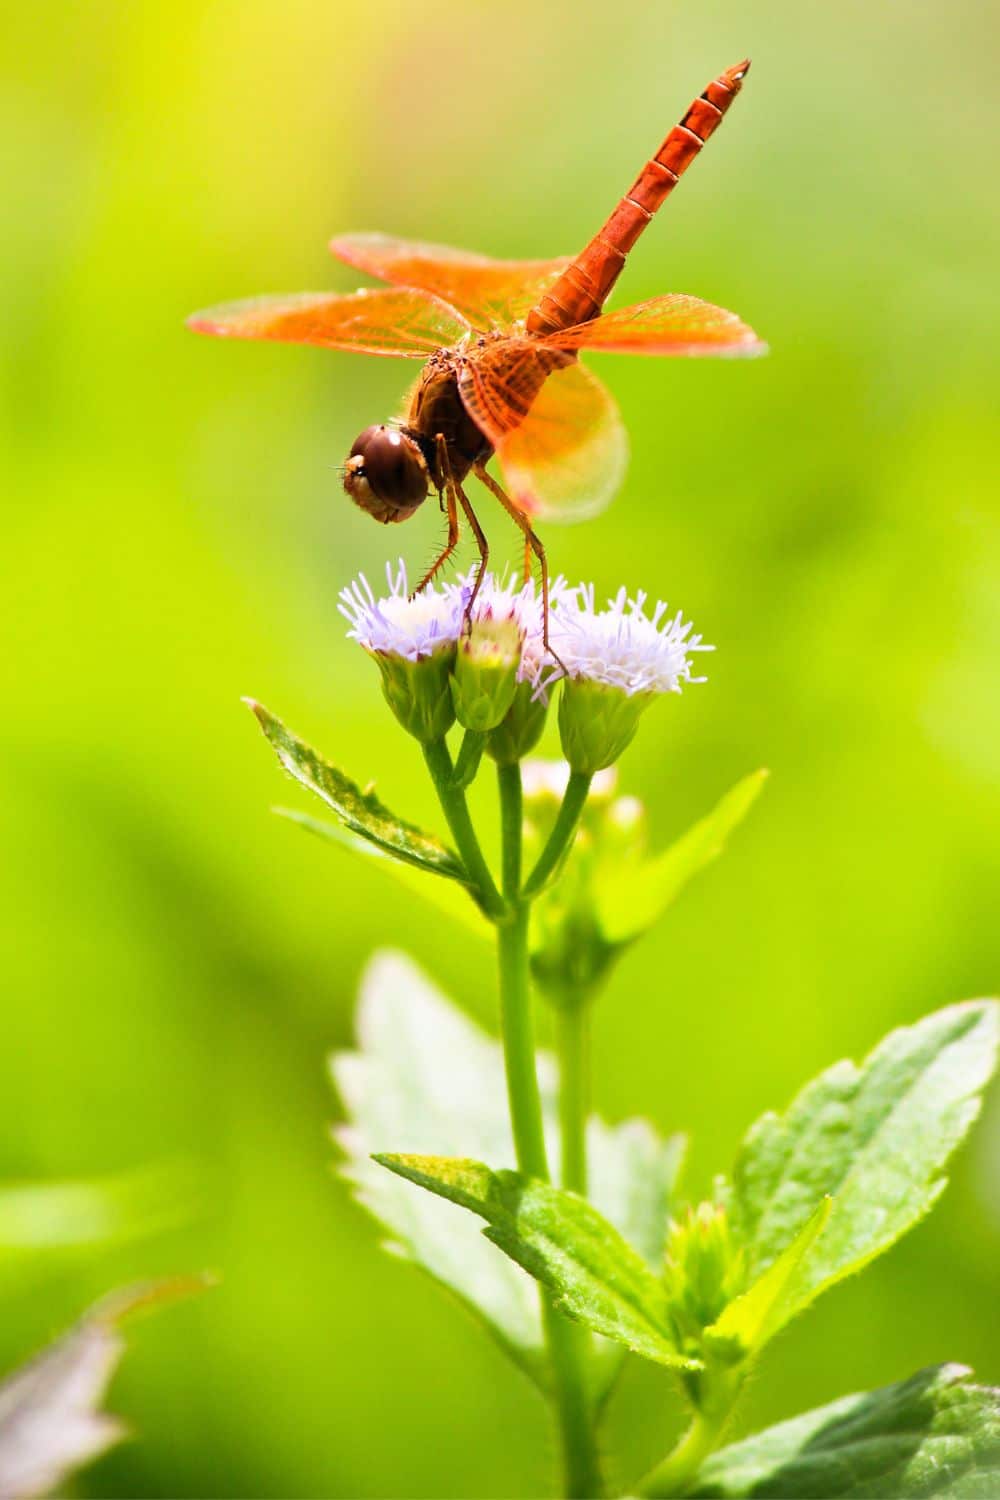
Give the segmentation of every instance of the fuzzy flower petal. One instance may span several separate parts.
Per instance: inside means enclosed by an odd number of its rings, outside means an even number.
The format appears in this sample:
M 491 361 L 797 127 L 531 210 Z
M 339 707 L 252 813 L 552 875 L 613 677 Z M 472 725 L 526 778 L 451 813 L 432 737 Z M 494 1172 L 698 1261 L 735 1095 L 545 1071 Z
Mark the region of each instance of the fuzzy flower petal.
M 697 635 L 691 635 L 692 623 L 684 621 L 680 612 L 667 619 L 667 605 L 661 601 L 647 614 L 647 595 L 641 592 L 630 599 L 624 586 L 602 612 L 595 608 L 594 586 L 581 584 L 577 589 L 563 592 L 558 612 L 553 612 L 551 628 L 552 648 L 565 665 L 567 677 L 623 690 L 627 695 L 681 692 L 681 684 L 705 681 L 693 676 L 689 653 L 714 650 Z M 562 673 L 556 672 L 547 679 L 546 686 Z
M 397 656 L 413 662 L 422 660 L 443 648 L 457 645 L 463 626 L 463 603 L 454 590 L 438 591 L 430 586 L 411 599 L 405 564 L 400 560 L 394 574 L 390 563 L 386 567 L 388 595 L 378 600 L 363 573 L 348 587 L 341 591 L 339 609 L 350 625 L 348 636 L 374 655 Z

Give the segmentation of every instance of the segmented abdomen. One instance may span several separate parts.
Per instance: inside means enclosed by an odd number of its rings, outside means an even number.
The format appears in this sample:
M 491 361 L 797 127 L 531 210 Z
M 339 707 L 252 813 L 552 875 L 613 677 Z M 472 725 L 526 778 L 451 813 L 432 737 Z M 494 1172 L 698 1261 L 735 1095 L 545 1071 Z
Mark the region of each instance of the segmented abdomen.
M 712 133 L 716 130 L 739 91 L 750 64 L 746 60 L 713 80 L 669 133 L 655 156 L 646 163 L 638 178 L 595 237 L 564 272 L 528 316 L 525 329 L 531 334 L 544 335 L 588 321 L 599 313 L 625 263 L 628 252 Z

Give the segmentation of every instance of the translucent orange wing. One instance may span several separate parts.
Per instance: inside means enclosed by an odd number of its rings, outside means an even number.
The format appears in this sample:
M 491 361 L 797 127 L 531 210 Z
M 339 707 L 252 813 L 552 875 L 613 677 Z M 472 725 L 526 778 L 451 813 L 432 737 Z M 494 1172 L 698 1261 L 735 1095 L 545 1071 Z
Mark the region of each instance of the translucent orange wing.
M 601 351 L 667 356 L 754 355 L 766 352 L 766 346 L 737 315 L 692 296 L 681 294 L 668 294 L 634 306 L 610 312 L 593 320 L 547 336 L 543 342 L 553 347 L 566 350 L 585 348 Z
M 192 315 L 187 325 L 198 332 L 224 337 L 293 342 L 388 356 L 425 359 L 439 347 L 455 344 L 470 331 L 467 321 L 441 301 L 417 289 L 378 289 L 346 295 L 308 293 L 261 297 L 225 304 Z
M 330 243 L 331 252 L 343 262 L 393 284 L 419 288 L 442 297 L 479 328 L 504 327 L 527 315 L 570 262 L 568 257 L 545 261 L 502 261 L 442 245 L 407 241 L 376 233 L 340 236 Z
M 619 488 L 627 462 L 627 439 L 615 402 L 603 384 L 579 363 L 533 339 L 506 339 L 470 357 L 460 376 L 460 389 L 465 406 L 496 449 L 511 496 L 527 513 L 568 522 L 587 519 L 605 509 Z

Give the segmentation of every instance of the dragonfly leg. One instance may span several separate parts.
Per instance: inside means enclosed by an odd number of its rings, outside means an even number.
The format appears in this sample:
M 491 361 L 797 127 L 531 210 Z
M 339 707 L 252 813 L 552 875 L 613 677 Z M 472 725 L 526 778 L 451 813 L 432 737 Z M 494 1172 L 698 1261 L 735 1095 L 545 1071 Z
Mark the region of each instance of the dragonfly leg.
M 489 544 L 472 505 L 460 484 L 456 483 L 455 487 L 463 511 L 476 540 L 480 556 L 480 560 L 475 583 L 465 608 L 464 616 L 466 629 L 471 631 L 471 620 L 472 610 L 485 577 L 489 559 Z
M 525 536 L 526 562 L 530 554 L 534 554 L 540 567 L 543 614 L 543 642 L 545 649 L 565 674 L 567 669 L 551 645 L 549 637 L 549 578 L 547 558 L 544 546 L 532 527 L 527 515 L 486 470 L 483 464 L 479 463 L 473 467 L 476 475 L 498 500 Z M 530 569 L 526 569 L 526 579 L 530 574 Z
M 526 538 L 524 546 L 524 559 L 522 581 L 525 585 L 531 580 L 532 574 L 532 553 L 529 541 Z
M 429 585 L 454 553 L 459 539 L 459 521 L 456 494 L 457 487 L 453 477 L 448 459 L 446 443 L 442 435 L 437 435 L 437 454 L 439 470 L 444 482 L 443 489 L 439 494 L 439 499 L 443 497 L 443 507 L 447 513 L 448 528 L 447 539 L 444 547 L 430 568 L 412 591 L 409 597 L 413 598 Z

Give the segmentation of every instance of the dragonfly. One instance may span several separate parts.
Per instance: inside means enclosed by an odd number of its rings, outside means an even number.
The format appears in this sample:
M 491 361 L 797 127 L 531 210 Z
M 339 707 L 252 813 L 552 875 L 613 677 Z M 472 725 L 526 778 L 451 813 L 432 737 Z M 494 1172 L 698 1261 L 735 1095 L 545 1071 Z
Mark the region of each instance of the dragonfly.
M 621 416 L 606 386 L 578 359 L 582 350 L 668 356 L 756 355 L 766 348 L 751 328 L 733 313 L 692 296 L 672 293 L 608 312 L 602 310 L 637 239 L 730 109 L 750 69 L 747 59 L 714 78 L 673 128 L 599 231 L 575 259 L 500 260 L 448 247 L 368 232 L 335 237 L 329 248 L 340 261 L 388 284 L 347 294 L 327 292 L 266 296 L 224 304 L 192 315 L 188 326 L 200 333 L 223 337 L 282 341 L 424 362 L 399 419 L 366 427 L 353 444 L 342 473 L 345 492 L 359 507 L 384 525 L 406 521 L 434 491 L 448 524 L 443 546 L 413 592 L 420 593 L 448 562 L 458 545 L 463 517 L 475 538 L 480 561 L 465 612 L 468 621 L 489 561 L 489 541 L 464 485 L 471 474 L 489 490 L 523 534 L 526 580 L 534 557 L 539 567 L 546 648 L 548 644 L 549 571 L 546 552 L 534 526 L 535 519 L 583 520 L 603 510 L 620 486 L 628 454 Z M 496 454 L 507 485 L 505 489 L 485 466 Z

